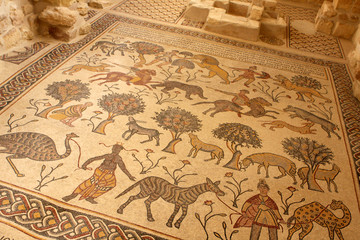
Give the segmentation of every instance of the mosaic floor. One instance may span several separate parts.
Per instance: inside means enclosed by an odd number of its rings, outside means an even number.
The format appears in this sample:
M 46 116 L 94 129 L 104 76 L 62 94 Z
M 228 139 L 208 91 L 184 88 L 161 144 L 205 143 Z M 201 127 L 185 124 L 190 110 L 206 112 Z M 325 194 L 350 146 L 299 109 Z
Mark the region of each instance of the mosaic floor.
M 0 56 L 1 79 L 0 92 L 0 154 L 2 158 L 0 186 L 0 239 L 127 239 L 131 240 L 178 239 L 191 240 L 196 239 L 289 239 L 358 239 L 360 220 L 359 186 L 360 164 L 360 103 L 351 96 L 351 76 L 345 63 L 342 47 L 339 40 L 335 39 L 338 48 L 331 56 L 325 48 L 309 56 L 310 44 L 305 49 L 292 47 L 288 44 L 274 45 L 264 42 L 251 43 L 207 33 L 198 28 L 202 23 L 186 23 L 182 17 L 185 1 L 154 1 L 158 7 L 172 12 L 166 16 L 148 9 L 149 1 L 128 0 L 119 2 L 105 11 L 92 11 L 88 18 L 94 28 L 91 33 L 70 43 L 61 43 L 46 39 L 40 39 Z

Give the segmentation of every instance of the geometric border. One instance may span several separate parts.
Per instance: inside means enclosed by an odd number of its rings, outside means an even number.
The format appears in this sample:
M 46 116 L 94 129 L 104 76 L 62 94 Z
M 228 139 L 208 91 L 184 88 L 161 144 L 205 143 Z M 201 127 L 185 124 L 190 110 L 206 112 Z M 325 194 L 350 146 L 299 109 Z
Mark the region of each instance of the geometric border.
M 27 229 L 27 234 L 31 235 L 36 234 L 48 238 L 70 240 L 91 238 L 92 239 L 121 239 L 164 240 L 166 239 L 140 230 L 136 230 L 120 224 L 116 222 L 92 216 L 92 215 L 66 208 L 60 207 L 55 204 L 34 195 L 10 188 L 0 184 L 0 219 L 18 224 Z

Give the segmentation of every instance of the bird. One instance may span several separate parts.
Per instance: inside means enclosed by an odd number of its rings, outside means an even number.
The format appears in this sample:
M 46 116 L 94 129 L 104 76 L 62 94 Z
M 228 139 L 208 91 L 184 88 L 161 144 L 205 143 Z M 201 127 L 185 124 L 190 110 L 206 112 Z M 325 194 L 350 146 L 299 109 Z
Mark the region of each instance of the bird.
M 5 149 L 0 149 L 0 153 L 7 153 L 12 155 L 5 157 L 13 169 L 15 173 L 18 177 L 22 177 L 26 175 L 20 173 L 14 164 L 13 165 L 12 159 L 26 158 L 37 161 L 51 161 L 63 159 L 69 156 L 71 152 L 69 141 L 70 139 L 78 137 L 75 133 L 71 133 L 66 135 L 65 142 L 65 146 L 66 150 L 64 154 L 58 154 L 55 143 L 49 136 L 40 133 L 32 132 L 19 132 L 1 135 L 0 136 L 0 147 Z

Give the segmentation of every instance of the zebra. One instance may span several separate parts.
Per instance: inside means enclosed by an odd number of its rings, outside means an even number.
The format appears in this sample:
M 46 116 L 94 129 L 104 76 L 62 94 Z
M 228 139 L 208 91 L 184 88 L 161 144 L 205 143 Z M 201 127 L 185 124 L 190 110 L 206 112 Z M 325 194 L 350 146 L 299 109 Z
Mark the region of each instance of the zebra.
M 140 185 L 140 192 L 137 194 L 129 197 L 129 199 L 118 208 L 117 213 L 122 214 L 125 207 L 129 204 L 134 200 L 140 199 L 149 196 L 148 200 L 145 200 L 145 204 L 147 212 L 147 220 L 151 222 L 155 221 L 152 215 L 150 206 L 152 202 L 153 202 L 160 198 L 160 197 L 166 201 L 175 204 L 175 208 L 173 212 L 167 222 L 165 226 L 171 227 L 174 219 L 181 206 L 182 209 L 182 214 L 179 218 L 174 225 L 176 228 L 180 228 L 181 223 L 187 214 L 188 206 L 196 201 L 199 195 L 210 191 L 214 193 L 219 196 L 224 196 L 225 194 L 218 186 L 220 183 L 220 181 L 213 182 L 208 178 L 206 178 L 206 182 L 204 183 L 185 188 L 179 187 L 170 183 L 164 179 L 159 177 L 151 176 L 143 179 L 134 184 L 125 190 L 116 197 L 117 198 L 129 192 L 136 187 Z

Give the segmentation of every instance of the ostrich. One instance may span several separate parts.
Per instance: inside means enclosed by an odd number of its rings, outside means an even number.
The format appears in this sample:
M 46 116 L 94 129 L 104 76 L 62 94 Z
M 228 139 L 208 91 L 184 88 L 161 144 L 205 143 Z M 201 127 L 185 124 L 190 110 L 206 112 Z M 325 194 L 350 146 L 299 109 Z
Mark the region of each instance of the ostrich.
M 60 155 L 57 153 L 56 146 L 53 140 L 49 137 L 43 134 L 32 132 L 19 132 L 15 133 L 0 135 L 0 147 L 4 148 L 6 149 L 0 149 L 0 153 L 7 153 L 12 155 L 5 157 L 13 169 L 15 173 L 18 177 L 22 177 L 25 175 L 20 173 L 14 164 L 13 165 L 12 159 L 27 158 L 37 161 L 50 161 L 59 160 L 65 158 L 70 155 L 71 149 L 69 144 L 69 140 L 75 137 L 79 137 L 75 133 L 71 133 L 66 135 L 65 143 L 66 151 L 64 154 Z

